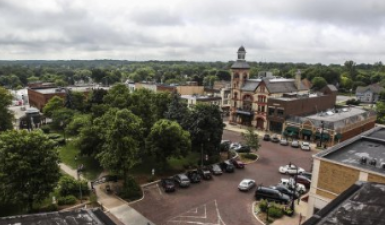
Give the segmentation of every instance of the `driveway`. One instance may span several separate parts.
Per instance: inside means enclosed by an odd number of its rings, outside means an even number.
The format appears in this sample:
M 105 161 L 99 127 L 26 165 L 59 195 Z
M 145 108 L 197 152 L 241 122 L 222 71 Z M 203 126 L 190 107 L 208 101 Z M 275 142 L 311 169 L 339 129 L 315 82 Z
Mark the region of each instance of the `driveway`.
M 244 170 L 237 170 L 231 174 L 226 173 L 220 176 L 215 176 L 212 181 L 203 181 L 198 184 L 192 184 L 189 188 L 183 189 L 178 188 L 175 193 L 164 193 L 157 184 L 146 188 L 144 199 L 131 205 L 135 209 L 144 216 L 158 225 L 185 224 L 207 224 L 230 225 L 234 224 L 251 225 L 259 224 L 252 214 L 252 204 L 254 200 L 253 195 L 254 189 L 247 193 L 241 192 L 237 190 L 237 186 L 242 179 L 247 178 L 255 179 L 257 184 L 270 185 L 275 185 L 283 175 L 278 173 L 278 167 L 290 162 L 298 165 L 310 171 L 312 159 L 311 154 L 315 152 L 307 152 L 276 144 L 262 141 L 262 145 L 258 152 L 260 158 L 256 163 L 248 164 Z M 235 141 L 241 141 L 240 134 L 232 131 L 224 131 L 223 139 Z

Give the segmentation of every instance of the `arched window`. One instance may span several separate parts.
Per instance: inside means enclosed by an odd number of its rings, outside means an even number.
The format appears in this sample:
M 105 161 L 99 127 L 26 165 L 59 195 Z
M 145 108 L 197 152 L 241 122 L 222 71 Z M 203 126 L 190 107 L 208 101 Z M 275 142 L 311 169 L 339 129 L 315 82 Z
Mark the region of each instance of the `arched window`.
M 252 104 L 253 100 L 252 96 L 248 95 L 244 95 L 243 98 L 243 104 L 242 106 L 244 110 L 246 110 L 251 111 L 252 109 Z

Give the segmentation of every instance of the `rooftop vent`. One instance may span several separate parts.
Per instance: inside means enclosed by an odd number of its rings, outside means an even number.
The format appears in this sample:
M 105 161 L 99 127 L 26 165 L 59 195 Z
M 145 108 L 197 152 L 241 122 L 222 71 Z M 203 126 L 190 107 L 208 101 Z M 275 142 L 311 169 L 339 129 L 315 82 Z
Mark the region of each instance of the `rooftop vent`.
M 385 169 L 385 163 L 382 163 L 381 166 L 382 169 Z
M 377 159 L 373 158 L 372 158 L 369 163 L 370 165 L 375 166 L 376 166 L 377 162 Z
M 362 156 L 360 160 L 360 164 L 364 165 L 367 164 L 367 158 L 363 156 Z

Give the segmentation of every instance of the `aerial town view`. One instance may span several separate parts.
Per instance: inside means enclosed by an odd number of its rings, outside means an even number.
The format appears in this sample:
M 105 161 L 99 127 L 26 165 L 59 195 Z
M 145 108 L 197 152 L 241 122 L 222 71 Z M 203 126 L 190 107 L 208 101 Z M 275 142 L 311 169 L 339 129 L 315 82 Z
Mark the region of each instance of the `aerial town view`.
M 0 225 L 385 225 L 385 67 L 382 62 L 385 56 L 385 1 L 376 0 L 358 1 L 252 0 L 230 1 L 144 0 L 138 1 L 44 0 L 26 1 L 0 0 Z

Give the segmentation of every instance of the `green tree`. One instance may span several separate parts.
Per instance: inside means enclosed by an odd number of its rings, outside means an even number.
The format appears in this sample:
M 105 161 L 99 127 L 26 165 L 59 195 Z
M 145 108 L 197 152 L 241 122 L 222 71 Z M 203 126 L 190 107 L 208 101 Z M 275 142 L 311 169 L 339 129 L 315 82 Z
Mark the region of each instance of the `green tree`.
M 197 104 L 187 116 L 182 126 L 186 130 L 190 132 L 192 143 L 192 149 L 198 152 L 204 150 L 203 154 L 207 154 L 214 157 L 218 156 L 220 149 L 220 145 L 222 138 L 223 130 L 224 126 L 219 107 L 215 105 L 203 104 Z
M 88 114 L 76 114 L 72 119 L 72 120 L 66 127 L 66 133 L 72 135 L 78 135 L 83 128 L 91 126 L 91 116 Z
M 65 108 L 64 108 L 53 111 L 51 118 L 52 118 L 52 120 L 51 127 L 56 130 L 65 130 L 66 126 L 72 121 L 74 114 L 75 116 L 75 111 Z
M 253 127 L 248 127 L 246 132 L 242 132 L 241 134 L 242 138 L 248 146 L 249 146 L 257 151 L 260 147 L 259 138 L 258 134 L 255 132 L 255 128 Z
M 150 133 L 146 140 L 146 148 L 150 156 L 151 154 L 159 165 L 160 169 L 164 169 L 167 164 L 167 160 L 171 157 L 179 157 L 186 156 L 189 151 L 191 147 L 190 136 L 189 132 L 183 130 L 181 126 L 176 122 L 163 119 L 156 122 L 152 128 Z
M 203 80 L 203 86 L 213 87 L 214 86 L 214 82 L 218 80 L 217 76 L 211 75 L 210 76 L 206 76 Z
M 29 211 L 32 209 L 33 203 L 38 203 L 47 198 L 57 185 L 60 175 L 58 164 L 57 165 L 58 157 L 57 153 L 53 148 L 53 143 L 40 131 L 36 131 L 28 132 L 24 130 L 19 131 L 13 130 L 4 132 L 0 134 L 0 158 L 2 162 L 0 165 L 0 198 L 2 202 L 21 203 L 27 203 Z
M 76 92 L 68 91 L 66 97 L 65 102 L 65 106 L 70 109 L 76 110 L 82 112 L 84 111 L 85 105 L 85 97 L 84 93 L 80 92 Z
M 165 118 L 169 120 L 177 121 L 178 123 L 182 125 L 183 122 L 188 114 L 189 110 L 188 112 L 187 104 L 183 101 L 178 93 L 176 91 L 171 94 L 171 101 L 169 105 L 168 104 L 168 109 L 165 113 Z
M 350 60 L 344 63 L 345 71 L 348 72 L 349 75 L 352 80 L 356 80 L 355 79 L 358 73 L 356 69 L 356 63 L 354 61 Z
M 12 95 L 4 88 L 0 87 L 0 131 L 3 131 L 8 130 L 13 128 L 12 122 L 13 120 L 13 115 L 8 108 L 8 106 L 12 104 Z
M 327 84 L 326 80 L 324 78 L 320 77 L 314 77 L 311 82 L 312 82 L 312 88 L 316 89 L 314 90 L 319 90 L 326 86 Z
M 351 90 L 353 86 L 353 81 L 350 79 L 346 77 L 342 77 L 341 80 L 341 88 L 343 88 L 347 91 Z
M 103 128 L 106 129 L 105 142 L 103 149 L 98 155 L 97 157 L 103 167 L 113 172 L 121 174 L 126 177 L 128 170 L 132 168 L 139 160 L 138 153 L 141 142 L 143 142 L 143 127 L 141 119 L 133 114 L 132 112 L 126 109 L 118 110 L 112 109 L 104 115 L 101 119 L 107 125 Z
M 54 111 L 65 108 L 64 107 L 64 100 L 61 98 L 57 96 L 54 96 L 54 97 L 50 99 L 46 105 L 45 105 L 43 109 L 43 113 L 48 117 L 51 117 Z
M 103 102 L 110 105 L 112 107 L 116 107 L 121 109 L 129 107 L 128 106 L 128 104 L 130 100 L 130 92 L 126 85 L 122 84 L 118 84 L 114 86 L 113 86 L 103 98 Z

